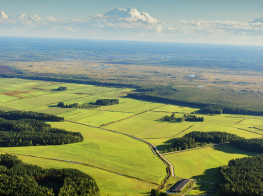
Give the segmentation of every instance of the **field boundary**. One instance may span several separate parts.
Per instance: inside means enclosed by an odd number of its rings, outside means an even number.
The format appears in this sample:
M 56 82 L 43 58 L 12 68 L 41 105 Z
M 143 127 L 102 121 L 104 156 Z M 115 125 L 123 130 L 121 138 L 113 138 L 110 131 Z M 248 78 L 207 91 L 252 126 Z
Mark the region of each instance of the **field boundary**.
M 155 185 L 159 186 L 157 185 L 159 184 L 152 182 L 151 182 L 135 177 L 125 174 L 122 174 L 118 172 L 113 171 L 103 168 L 99 167 L 89 164 L 81 162 L 72 161 L 68 160 L 58 159 L 52 158 L 40 157 L 32 155 L 27 155 L 23 154 L 13 153 L 8 152 L 9 154 L 12 154 L 22 156 L 27 156 L 37 158 L 51 160 L 56 161 L 60 161 L 74 164 L 78 164 L 86 166 L 91 167 L 102 170 L 112 173 L 116 174 L 120 176 L 124 176 L 125 177 L 134 179 L 145 182 Z M 7 153 L 7 152 L 6 152 L 0 151 L 0 152 Z

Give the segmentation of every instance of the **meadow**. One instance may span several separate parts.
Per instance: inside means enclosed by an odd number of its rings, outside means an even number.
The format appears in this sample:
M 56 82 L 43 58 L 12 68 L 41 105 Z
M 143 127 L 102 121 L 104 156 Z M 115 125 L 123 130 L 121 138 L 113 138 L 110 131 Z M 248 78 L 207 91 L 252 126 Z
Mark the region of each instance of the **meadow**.
M 104 130 L 108 129 L 125 133 L 144 139 L 156 145 L 161 152 L 172 147 L 173 138 L 180 137 L 191 131 L 222 131 L 232 133 L 245 138 L 252 138 L 263 137 L 263 117 L 259 116 L 239 115 L 224 114 L 220 115 L 197 114 L 199 108 L 195 108 L 172 105 L 161 103 L 143 101 L 127 98 L 126 94 L 134 90 L 130 88 L 112 88 L 81 84 L 49 82 L 17 79 L 6 79 L 0 78 L 0 110 L 30 110 L 58 115 L 65 118 L 65 122 L 48 122 L 54 127 L 61 128 L 71 131 L 77 131 L 82 133 L 84 137 L 84 142 L 66 145 L 50 146 L 8 147 L 0 149 L 0 153 L 15 153 L 25 162 L 35 164 L 47 168 L 53 167 L 57 168 L 70 167 L 79 169 L 93 176 L 96 180 L 103 195 L 144 195 L 153 188 L 157 188 L 166 175 L 166 165 L 155 156 L 148 145 L 124 135 Z M 165 157 L 173 163 L 175 170 L 175 175 L 182 177 L 198 179 L 215 183 L 220 182 L 217 173 L 217 167 L 226 164 L 230 159 L 256 155 L 255 154 L 239 150 L 229 145 L 213 147 L 165 155 Z M 75 103 L 79 104 L 93 102 L 103 98 L 117 98 L 121 102 L 117 105 L 103 106 L 93 109 L 63 108 L 57 107 L 57 103 L 62 101 L 67 104 Z M 160 120 L 166 115 L 170 115 L 175 111 L 175 117 L 179 119 L 185 114 L 195 114 L 204 117 L 204 122 L 167 122 Z M 199 190 L 193 190 L 188 194 L 199 194 L 214 186 L 198 182 Z M 87 165 L 55 160 L 58 159 L 81 162 Z M 69 89 L 65 91 L 57 91 L 58 86 L 64 86 Z
M 221 184 L 220 179 L 218 175 L 218 167 L 223 165 L 227 165 L 229 160 L 239 158 L 250 156 L 254 156 L 258 153 L 249 152 L 237 149 L 228 144 L 212 147 L 194 150 L 166 155 L 164 156 L 173 163 L 176 175 L 182 177 L 190 178 L 198 180 Z M 201 184 L 201 189 L 196 191 L 192 191 L 188 194 L 204 194 L 206 190 L 214 187 L 207 183 L 203 183 L 199 182 L 199 187 Z

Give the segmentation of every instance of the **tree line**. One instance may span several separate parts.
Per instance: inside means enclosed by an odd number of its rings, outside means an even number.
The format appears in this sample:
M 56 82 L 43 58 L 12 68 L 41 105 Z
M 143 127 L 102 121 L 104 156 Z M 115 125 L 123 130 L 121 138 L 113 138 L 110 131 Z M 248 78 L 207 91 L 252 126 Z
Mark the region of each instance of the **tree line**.
M 94 178 L 89 175 L 82 172 L 76 169 L 44 169 L 40 167 L 35 165 L 27 164 L 23 163 L 17 156 L 8 154 L 0 154 L 0 195 L 7 196 L 15 196 L 13 195 L 21 196 L 25 195 L 36 196 L 54 196 L 56 195 L 61 196 L 68 195 L 99 196 L 100 194 L 99 189 Z M 61 187 L 52 189 L 52 188 L 45 187 L 45 183 L 47 183 L 50 182 L 53 184 L 61 185 Z
M 192 114 L 188 115 L 184 114 L 183 117 L 179 118 L 180 122 L 189 121 L 196 122 L 200 121 L 198 122 L 202 122 L 204 121 L 204 117 L 198 117 L 195 115 L 190 115 Z M 174 112 L 170 115 L 172 116 L 168 116 L 168 115 L 165 116 L 160 120 L 165 121 L 175 121 L 178 119 L 175 116 L 175 112 Z
M 221 195 L 224 196 L 261 196 L 263 193 L 263 169 L 262 165 L 263 159 L 263 154 L 260 155 L 235 159 L 229 161 L 228 165 L 224 166 L 220 166 L 218 171 L 220 176 L 224 182 L 221 186 Z
M 71 143 L 82 142 L 84 139 L 81 133 L 75 132 L 67 131 L 63 129 L 53 128 L 48 124 L 42 121 L 31 119 L 11 120 L 7 120 L 0 117 L 0 147 L 20 146 L 24 146 L 47 145 L 56 145 L 67 144 Z
M 55 115 L 50 114 L 42 113 L 31 111 L 7 111 L 7 112 L 0 110 L 0 118 L 3 118 L 11 120 L 28 119 L 42 120 L 49 121 L 53 121 L 60 122 L 64 121 L 64 117 L 59 117 Z
M 224 132 L 205 132 L 195 131 L 193 132 L 187 133 L 187 134 L 180 138 L 175 138 L 173 143 L 173 147 L 177 150 L 183 150 L 191 148 L 195 148 L 201 146 L 207 145 L 209 143 L 220 143 L 229 142 L 230 144 L 231 145 L 240 149 L 248 151 L 255 152 L 263 153 L 263 140 L 258 138 L 259 139 L 246 139 L 242 137 L 237 136 L 237 135 Z
M 84 109 L 97 108 L 101 106 L 105 106 L 110 105 L 119 104 L 119 100 L 117 99 L 97 99 L 95 103 L 89 102 L 91 103 L 86 103 L 80 104 L 76 103 L 70 104 L 65 104 L 64 102 L 60 102 L 56 105 L 59 107 L 70 108 L 77 108 Z
M 119 100 L 117 99 L 97 99 L 96 101 L 96 105 L 106 106 L 109 105 L 119 104 Z
M 89 103 L 77 104 L 79 103 L 67 104 L 63 103 L 65 102 L 60 102 L 56 105 L 59 107 L 66 108 L 76 108 L 85 109 L 96 108 L 100 107 L 100 106 Z

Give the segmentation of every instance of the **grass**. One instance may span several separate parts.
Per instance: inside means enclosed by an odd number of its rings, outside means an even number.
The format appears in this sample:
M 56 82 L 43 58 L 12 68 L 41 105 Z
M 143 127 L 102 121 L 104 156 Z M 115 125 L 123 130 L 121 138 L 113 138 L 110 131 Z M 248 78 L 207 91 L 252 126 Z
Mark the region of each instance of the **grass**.
M 95 169 L 97 168 L 87 167 L 82 165 L 78 165 L 70 163 L 63 162 L 57 161 L 47 160 L 25 156 L 18 155 L 19 158 L 24 162 L 30 164 L 35 164 L 44 168 L 75 168 L 80 170 L 94 177 L 99 188 L 102 196 L 125 196 L 144 195 L 150 190 L 154 188 L 156 189 L 158 187 L 154 185 L 146 182 L 145 182 L 110 173 L 106 171 Z
M 95 126 L 100 126 L 100 125 L 108 123 L 126 118 L 132 115 L 133 114 L 128 113 L 116 112 L 112 112 L 95 110 L 87 109 L 78 109 L 74 111 L 75 113 L 76 114 L 69 115 L 69 113 L 65 113 L 59 116 L 63 116 L 66 115 L 65 119 L 68 120 L 78 122 Z
M 176 111 L 175 118 L 181 118 L 183 114 L 196 113 L 200 109 L 137 100 L 126 98 L 126 93 L 134 89 L 100 87 L 96 86 L 70 83 L 61 83 L 15 79 L 0 79 L 0 93 L 9 93 L 11 96 L 0 94 L 0 109 L 7 110 L 15 109 L 36 111 L 63 116 L 65 119 L 95 126 L 99 126 L 106 123 L 113 123 L 103 127 L 130 134 L 147 140 L 156 145 L 161 152 L 172 147 L 173 138 L 182 136 L 191 131 L 223 131 L 247 138 L 263 137 L 263 117 L 259 116 L 237 115 L 210 115 L 196 114 L 200 116 L 204 116 L 205 122 L 164 122 L 159 119 Z M 166 174 L 165 165 L 155 156 L 147 145 L 123 135 L 68 122 L 51 123 L 53 127 L 63 128 L 70 131 L 80 131 L 85 138 L 84 142 L 66 145 L 1 148 L 1 152 L 17 153 L 23 161 L 47 168 L 54 167 L 58 168 L 73 167 L 82 170 L 95 178 L 100 188 L 102 195 L 137 195 L 144 194 L 157 186 L 146 182 L 160 183 Z M 176 176 L 200 179 L 205 181 L 220 182 L 217 173 L 218 166 L 227 164 L 230 159 L 256 155 L 251 153 L 237 149 L 228 145 L 213 147 L 179 153 L 164 155 L 174 164 Z M 68 104 L 93 102 L 103 98 L 116 98 L 120 100 L 120 104 L 105 106 L 93 109 L 57 108 L 56 104 L 62 101 Z M 43 159 L 37 157 L 61 159 L 82 162 L 109 170 L 105 171 L 97 168 L 58 161 Z M 193 190 L 188 194 L 202 194 L 205 190 L 215 187 L 205 183 L 197 182 L 197 190 Z M 111 171 L 143 179 L 141 181 L 108 172 Z M 60 86 L 65 86 L 69 89 L 65 91 L 55 91 Z M 13 96 L 12 91 L 23 91 L 28 92 Z M 177 182 L 178 178 L 170 179 L 169 183 Z M 34 158 L 25 155 L 38 156 Z M 22 99 L 17 98 L 19 95 Z
M 239 118 L 226 118 L 226 115 L 209 116 L 207 115 L 197 115 L 200 116 L 204 116 L 205 120 L 204 122 L 167 122 L 159 120 L 168 113 L 162 112 L 154 112 L 150 111 L 145 113 L 144 113 L 128 119 L 124 121 L 118 122 L 107 126 L 107 128 L 131 134 L 140 137 L 150 139 L 161 139 L 163 145 L 165 140 L 169 140 L 175 137 L 181 137 L 187 133 L 193 131 L 201 131 L 205 132 L 214 131 L 228 132 L 234 134 L 247 138 L 253 138 L 262 136 L 262 135 L 238 129 L 235 123 L 239 121 Z M 181 117 L 182 113 L 176 113 L 175 117 Z M 152 141 L 156 141 L 159 143 L 161 142 L 157 140 L 150 140 Z M 253 127 L 253 124 L 248 125 Z M 159 108 L 161 109 L 165 107 Z
M 112 171 L 117 172 L 121 174 L 125 174 L 143 179 L 146 181 L 151 182 L 160 183 L 163 179 L 165 175 L 165 166 L 152 152 L 148 145 L 123 135 L 110 132 L 81 125 L 65 122 L 60 123 L 51 123 L 53 127 L 64 128 L 70 131 L 78 131 L 82 133 L 85 139 L 84 142 L 66 145 L 46 146 L 18 147 L 1 148 L 1 152 L 17 153 L 27 155 L 41 156 L 47 158 L 53 158 L 74 161 L 81 162 L 89 164 Z
M 5 95 L 1 94 L 0 95 L 0 103 L 6 102 L 11 101 L 19 99 L 18 98 Z M 7 103 L 3 103 L 5 104 Z
M 206 148 L 195 150 L 179 153 L 170 154 L 164 156 L 174 165 L 174 169 L 175 175 L 188 178 L 193 178 L 198 180 L 199 178 L 203 181 L 206 181 L 214 183 L 221 183 L 218 174 L 218 167 L 222 165 L 227 165 L 229 160 L 239 158 L 250 156 L 254 156 L 258 154 L 256 153 L 250 152 L 238 149 L 228 144 L 224 145 L 214 147 Z

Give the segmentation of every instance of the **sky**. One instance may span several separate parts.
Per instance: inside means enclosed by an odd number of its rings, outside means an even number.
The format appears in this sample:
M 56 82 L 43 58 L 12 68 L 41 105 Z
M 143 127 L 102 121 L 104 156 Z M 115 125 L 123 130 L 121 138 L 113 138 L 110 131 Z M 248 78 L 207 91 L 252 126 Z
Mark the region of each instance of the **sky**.
M 210 43 L 220 44 L 263 45 L 263 0 L 257 0 L 181 0 L 90 0 L 0 0 L 0 36 L 44 37 L 92 39 L 115 40 L 155 41 L 164 42 Z

